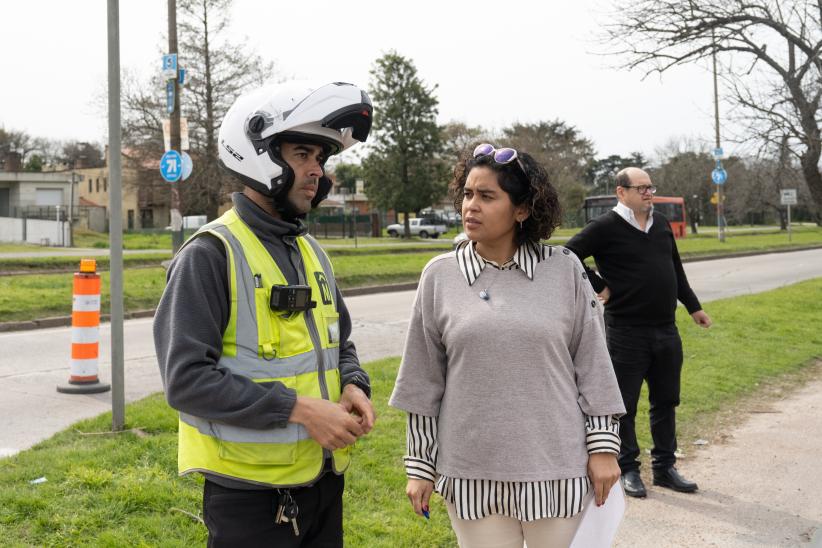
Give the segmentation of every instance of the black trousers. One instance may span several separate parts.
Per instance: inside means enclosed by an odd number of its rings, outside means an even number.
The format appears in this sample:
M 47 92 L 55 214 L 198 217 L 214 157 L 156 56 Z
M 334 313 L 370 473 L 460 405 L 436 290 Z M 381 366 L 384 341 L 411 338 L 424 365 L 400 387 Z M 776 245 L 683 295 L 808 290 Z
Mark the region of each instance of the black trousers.
M 226 488 L 206 479 L 204 486 L 203 505 L 204 520 L 209 532 L 208 548 L 220 548 L 285 547 L 289 548 L 306 547 L 338 548 L 343 546 L 343 530 L 342 526 L 344 477 L 327 471 L 315 485 L 289 490 L 300 511 L 297 520 L 300 536 L 296 537 L 291 523 L 277 524 L 275 520 L 279 497 L 276 490 L 245 490 Z
M 653 469 L 664 469 L 675 464 L 676 438 L 675 409 L 680 403 L 680 378 L 683 360 L 682 344 L 675 323 L 658 326 L 617 326 L 610 323 L 605 326 L 608 347 L 627 413 L 620 420 L 621 449 L 618 461 L 622 472 L 638 469 L 640 450 L 636 437 L 635 418 L 643 380 L 648 383 L 650 428 L 654 446 L 651 452 Z

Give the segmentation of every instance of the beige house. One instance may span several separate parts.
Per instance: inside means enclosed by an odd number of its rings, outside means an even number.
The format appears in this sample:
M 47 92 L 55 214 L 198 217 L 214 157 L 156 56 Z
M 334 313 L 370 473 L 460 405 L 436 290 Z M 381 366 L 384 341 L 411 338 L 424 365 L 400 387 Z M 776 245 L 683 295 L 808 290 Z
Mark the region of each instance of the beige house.
M 125 230 L 131 230 L 155 228 L 165 228 L 170 222 L 170 186 L 161 178 L 158 162 L 140 162 L 129 155 L 131 151 L 123 150 L 121 168 L 123 226 Z M 81 168 L 73 170 L 80 178 L 77 189 L 79 197 L 79 205 L 86 208 L 101 207 L 107 211 L 109 203 L 110 181 L 108 165 L 108 150 L 106 150 L 106 166 L 94 168 Z M 93 230 L 100 230 L 99 227 L 88 226 Z

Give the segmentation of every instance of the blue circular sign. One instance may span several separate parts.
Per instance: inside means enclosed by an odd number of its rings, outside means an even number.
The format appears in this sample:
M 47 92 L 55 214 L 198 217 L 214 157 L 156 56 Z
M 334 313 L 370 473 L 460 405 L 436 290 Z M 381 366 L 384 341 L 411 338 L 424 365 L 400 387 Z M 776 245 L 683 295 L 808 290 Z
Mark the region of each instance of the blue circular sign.
M 727 172 L 723 168 L 719 167 L 712 171 L 711 176 L 713 183 L 718 184 L 716 185 L 721 185 L 725 183 L 727 179 Z
M 162 157 L 160 161 L 160 169 L 162 177 L 168 182 L 176 182 L 181 178 L 183 171 L 183 165 L 182 158 L 178 152 L 174 150 L 168 150 Z

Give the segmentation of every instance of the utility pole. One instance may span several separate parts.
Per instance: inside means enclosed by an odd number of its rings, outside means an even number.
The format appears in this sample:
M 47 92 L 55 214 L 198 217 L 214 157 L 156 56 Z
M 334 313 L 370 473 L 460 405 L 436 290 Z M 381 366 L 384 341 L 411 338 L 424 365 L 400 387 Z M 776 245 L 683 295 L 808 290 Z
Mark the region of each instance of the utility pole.
M 173 253 L 177 252 L 183 244 L 183 233 L 179 187 L 181 177 L 175 182 L 171 182 L 171 213 L 172 243 Z M 176 74 L 173 81 L 169 81 L 167 85 L 173 85 L 173 95 L 174 99 L 173 110 L 170 114 L 170 149 L 181 153 L 180 114 L 179 78 Z M 169 54 L 173 55 L 178 53 L 176 13 L 176 0 L 168 0 L 168 30 Z
M 119 0 L 108 0 L 107 18 L 108 22 L 108 100 L 109 170 L 110 192 L 109 196 L 110 218 L 109 232 L 110 236 L 110 271 L 111 357 L 112 412 L 112 431 L 122 431 L 125 425 L 124 380 L 123 284 L 122 221 L 121 146 L 120 79 L 119 18 Z
M 713 52 L 712 51 L 713 74 L 714 102 L 715 110 L 715 146 L 717 151 L 721 150 L 720 133 L 719 107 L 718 100 L 718 80 L 717 75 L 716 52 L 715 34 L 712 28 Z M 723 191 L 724 179 L 723 182 L 716 184 L 717 189 L 716 193 L 717 199 L 716 207 L 717 211 L 718 237 L 720 242 L 725 242 L 724 211 L 724 200 Z M 717 155 L 717 169 L 721 170 L 720 155 Z

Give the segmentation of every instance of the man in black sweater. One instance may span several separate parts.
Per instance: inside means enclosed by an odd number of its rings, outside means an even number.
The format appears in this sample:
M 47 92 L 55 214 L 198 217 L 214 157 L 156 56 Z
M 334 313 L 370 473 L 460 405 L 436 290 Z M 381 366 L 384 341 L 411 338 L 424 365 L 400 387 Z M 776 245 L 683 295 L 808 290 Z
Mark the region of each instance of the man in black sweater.
M 698 325 L 708 328 L 711 322 L 688 283 L 668 220 L 653 209 L 653 195 L 656 191 L 647 172 L 637 168 L 625 168 L 616 175 L 618 204 L 614 209 L 596 218 L 565 245 L 583 261 L 590 256 L 594 257 L 599 274 L 587 268 L 589 280 L 604 305 L 607 342 L 626 410 L 620 421 L 621 449 L 619 459 L 624 490 L 629 496 L 646 497 L 646 490 L 639 473 L 639 449 L 636 437 L 635 420 L 637 405 L 643 380 L 648 382 L 650 408 L 650 425 L 654 446 L 651 453 L 654 484 L 685 492 L 695 492 L 697 485 L 681 476 L 674 466 L 676 448 L 675 409 L 680 399 L 680 376 L 683 358 L 681 340 L 674 321 L 677 300 L 681 301 Z

